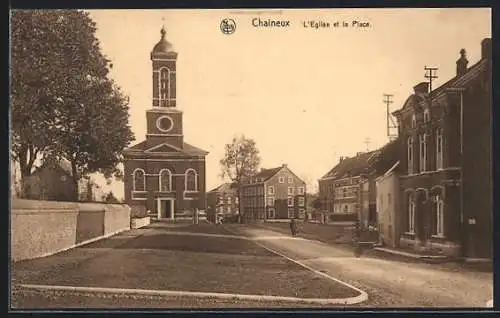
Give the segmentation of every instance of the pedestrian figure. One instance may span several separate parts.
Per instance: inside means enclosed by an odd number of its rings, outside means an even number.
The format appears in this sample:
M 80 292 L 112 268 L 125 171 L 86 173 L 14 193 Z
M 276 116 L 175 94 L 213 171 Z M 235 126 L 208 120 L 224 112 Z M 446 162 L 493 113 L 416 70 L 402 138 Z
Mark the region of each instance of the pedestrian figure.
M 358 258 L 361 256 L 362 252 L 362 247 L 360 242 L 361 236 L 361 225 L 359 221 L 360 220 L 356 220 L 354 238 L 354 249 L 355 247 L 354 253 L 357 258 Z
M 296 236 L 297 230 L 297 225 L 295 219 L 293 219 L 295 218 L 291 219 L 290 223 L 290 227 L 292 236 Z

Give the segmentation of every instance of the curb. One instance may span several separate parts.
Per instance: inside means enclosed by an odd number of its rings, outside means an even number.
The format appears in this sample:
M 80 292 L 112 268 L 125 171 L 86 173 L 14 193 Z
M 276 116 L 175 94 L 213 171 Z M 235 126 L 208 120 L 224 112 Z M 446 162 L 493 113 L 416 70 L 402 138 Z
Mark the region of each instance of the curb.
M 446 256 L 436 255 L 424 255 L 414 254 L 402 251 L 391 250 L 384 248 L 378 247 L 374 247 L 373 250 L 375 251 L 393 255 L 405 257 L 415 259 L 426 260 L 443 261 L 447 261 L 451 260 L 451 258 Z
M 38 259 L 43 258 L 57 254 L 76 248 L 92 243 L 109 238 L 118 234 L 132 230 L 129 228 L 126 228 L 100 236 L 66 247 L 56 250 L 56 251 L 44 253 L 40 255 L 34 257 L 19 259 L 14 259 L 12 260 L 14 263 L 22 261 L 34 260 Z
M 278 296 L 257 295 L 208 292 L 176 291 L 170 290 L 155 290 L 133 289 L 90 287 L 44 285 L 19 284 L 17 293 L 22 293 L 22 289 L 38 292 L 52 292 L 58 294 L 65 292 L 71 292 L 83 295 L 93 296 L 100 295 L 104 298 L 115 296 L 122 296 L 135 299 L 147 297 L 186 297 L 209 298 L 258 301 L 271 301 L 301 303 L 320 304 L 326 305 L 337 304 L 351 304 L 352 302 L 339 301 L 339 299 L 305 298 Z
M 326 278 L 343 285 L 360 293 L 360 295 L 352 297 L 328 299 L 328 304 L 341 304 L 348 305 L 357 304 L 368 300 L 368 294 L 364 291 L 358 288 L 340 280 L 333 277 L 323 272 L 317 270 L 311 267 L 289 257 L 281 253 L 263 245 L 255 240 L 251 240 L 257 245 L 273 253 L 297 264 L 298 265 Z M 228 230 L 236 235 L 236 232 L 228 229 Z

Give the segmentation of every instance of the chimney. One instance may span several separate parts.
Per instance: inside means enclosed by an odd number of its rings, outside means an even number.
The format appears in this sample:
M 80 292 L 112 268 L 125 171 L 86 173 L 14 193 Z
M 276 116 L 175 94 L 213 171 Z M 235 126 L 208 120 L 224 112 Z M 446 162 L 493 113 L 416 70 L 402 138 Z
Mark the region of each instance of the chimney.
M 491 59 L 492 50 L 491 43 L 491 38 L 486 38 L 482 40 L 481 45 L 481 58 L 484 59 Z
M 468 61 L 466 57 L 466 53 L 465 49 L 461 49 L 460 52 L 460 57 L 456 62 L 456 76 L 460 76 L 466 73 L 467 71 L 467 69 Z
M 414 86 L 414 93 L 417 94 L 425 94 L 429 93 L 429 83 L 427 82 L 422 82 Z
M 287 164 L 282 164 L 282 167 L 287 167 Z

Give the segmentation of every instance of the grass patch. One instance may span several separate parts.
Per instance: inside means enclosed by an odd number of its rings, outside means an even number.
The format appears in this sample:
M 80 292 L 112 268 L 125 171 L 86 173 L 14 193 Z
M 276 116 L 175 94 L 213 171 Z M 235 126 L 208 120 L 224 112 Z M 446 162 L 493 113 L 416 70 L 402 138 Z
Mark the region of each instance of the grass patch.
M 348 287 L 320 276 L 247 240 L 231 238 L 175 235 L 168 235 L 163 228 L 144 231 L 144 235 L 134 238 L 103 253 L 82 260 L 81 253 L 87 253 L 93 247 L 77 248 L 53 260 L 53 266 L 47 266 L 52 257 L 45 258 L 45 266 L 37 266 L 36 262 L 25 262 L 23 267 L 26 272 L 30 268 L 36 275 L 26 276 L 22 283 L 33 284 L 79 286 L 138 289 L 173 290 L 283 296 L 306 298 L 343 298 L 357 296 L 358 292 Z M 219 232 L 213 234 L 225 234 L 224 230 L 212 225 L 206 225 Z M 190 226 L 186 226 L 185 231 L 191 232 Z M 172 230 L 179 231 L 179 227 Z

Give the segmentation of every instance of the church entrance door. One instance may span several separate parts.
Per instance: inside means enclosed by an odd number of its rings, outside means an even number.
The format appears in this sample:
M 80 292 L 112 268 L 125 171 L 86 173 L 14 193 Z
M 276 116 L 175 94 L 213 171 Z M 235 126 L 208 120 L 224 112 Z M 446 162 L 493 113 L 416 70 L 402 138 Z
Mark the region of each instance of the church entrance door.
M 175 200 L 171 199 L 158 198 L 158 218 L 161 219 L 174 219 L 174 201 Z

